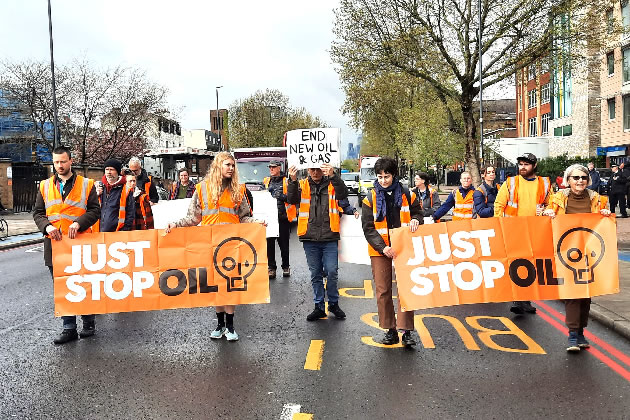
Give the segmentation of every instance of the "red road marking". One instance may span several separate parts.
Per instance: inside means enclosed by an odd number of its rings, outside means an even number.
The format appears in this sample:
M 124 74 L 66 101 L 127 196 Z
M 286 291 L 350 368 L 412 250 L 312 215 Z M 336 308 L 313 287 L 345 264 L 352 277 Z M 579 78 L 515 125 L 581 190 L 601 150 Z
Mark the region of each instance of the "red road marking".
M 630 382 L 630 372 L 600 351 L 592 347 L 585 349 L 587 351 L 604 363 L 613 370 L 629 382 Z M 566 327 L 559 323 L 550 316 L 542 311 L 538 311 L 538 314 L 541 318 L 560 331 L 566 336 L 568 336 L 568 331 Z M 540 301 L 535 303 L 540 304 Z
M 630 368 L 630 358 L 622 352 L 612 346 L 602 339 L 589 332 L 588 330 L 584 330 L 585 336 L 591 341 L 597 345 L 617 359 Z M 536 304 L 543 308 L 553 316 L 560 321 L 564 322 L 564 316 L 560 313 L 548 305 L 540 301 L 536 301 Z

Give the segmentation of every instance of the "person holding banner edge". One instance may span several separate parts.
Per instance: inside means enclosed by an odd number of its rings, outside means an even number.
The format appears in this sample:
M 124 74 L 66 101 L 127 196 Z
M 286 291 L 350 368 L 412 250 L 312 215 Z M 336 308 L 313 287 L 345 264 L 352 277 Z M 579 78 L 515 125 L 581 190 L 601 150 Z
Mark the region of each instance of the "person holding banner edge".
M 281 170 L 281 162 L 277 160 L 271 160 L 268 165 L 271 176 L 264 178 L 263 183 L 265 187 L 277 201 L 278 214 L 279 234 L 278 238 L 273 237 L 267 238 L 268 273 L 270 279 L 275 279 L 277 268 L 275 254 L 275 244 L 277 240 L 281 253 L 283 277 L 290 277 L 289 250 L 289 243 L 291 228 L 291 222 L 295 221 L 297 217 L 297 206 L 287 203 L 287 179 Z
M 195 185 L 196 191 L 189 206 L 187 216 L 178 221 L 169 223 L 165 229 L 166 233 L 177 227 L 195 226 L 199 224 L 206 225 L 234 223 L 259 223 L 266 225 L 265 221 L 260 221 L 251 217 L 251 210 L 246 196 L 244 184 L 239 184 L 238 172 L 234 157 L 228 152 L 220 152 L 215 157 L 204 180 Z M 235 341 L 239 339 L 234 327 L 234 319 L 235 305 L 215 306 L 218 323 L 216 328 L 211 333 L 210 338 L 219 339 L 225 336 L 228 341 Z
M 405 346 L 412 346 L 416 344 L 415 340 L 412 335 L 414 328 L 414 311 L 401 311 L 399 298 L 398 303 L 398 317 L 395 316 L 392 294 L 392 259 L 396 256 L 389 239 L 389 230 L 409 225 L 410 232 L 415 232 L 423 220 L 423 214 L 422 207 L 415 193 L 402 186 L 397 176 L 398 170 L 397 162 L 393 158 L 384 157 L 377 160 L 374 167 L 374 171 L 377 177 L 374 187 L 363 200 L 362 213 L 362 223 L 365 237 L 367 241 L 376 293 L 379 321 L 379 326 L 387 331 L 380 343 L 387 345 L 397 344 L 400 340 L 398 335 L 397 328 L 403 332 L 402 341 Z
M 604 216 L 611 216 L 607 198 L 599 195 L 595 190 L 586 188 L 591 184 L 589 169 L 580 164 L 573 164 L 566 169 L 564 175 L 564 184 L 570 187 L 562 189 L 554 194 L 543 214 L 553 218 L 558 214 L 601 213 Z M 565 323 L 569 330 L 568 344 L 567 351 L 572 352 L 579 352 L 581 348 L 591 347 L 584 335 L 584 329 L 587 325 L 590 310 L 591 298 L 584 298 L 580 299 L 565 299 Z
M 76 174 L 72 169 L 71 151 L 66 146 L 59 146 L 53 150 L 52 155 L 55 172 L 52 177 L 40 183 L 33 214 L 33 218 L 39 230 L 45 235 L 44 242 L 44 260 L 54 282 L 51 240 L 61 241 L 63 235 L 67 235 L 71 239 L 75 239 L 78 233 L 87 231 L 99 220 L 101 211 L 99 200 L 94 187 L 94 181 Z M 53 340 L 54 344 L 64 344 L 82 338 L 86 338 L 95 335 L 95 315 L 82 315 L 83 329 L 80 334 L 77 334 L 76 316 L 62 316 L 63 329 L 60 335 Z
M 303 245 L 313 287 L 315 308 L 307 317 L 307 321 L 315 321 L 326 317 L 325 306 L 325 297 L 328 296 L 328 309 L 338 319 L 345 319 L 346 315 L 338 303 L 338 242 L 340 238 L 340 211 L 339 200 L 347 199 L 348 193 L 346 185 L 340 177 L 336 175 L 332 166 L 328 164 L 322 164 L 320 168 L 308 168 L 308 179 L 297 180 L 297 169 L 294 165 L 289 168 L 288 195 L 288 204 L 299 204 L 298 225 L 298 236 Z M 327 277 L 326 287 L 324 287 L 323 274 L 325 270 Z
M 541 216 L 548 203 L 551 192 L 551 183 L 548 177 L 544 177 L 536 176 L 537 162 L 537 157 L 531 153 L 525 153 L 517 158 L 519 174 L 512 177 L 508 177 L 499 190 L 495 201 L 494 212 L 494 217 Z M 532 314 L 536 313 L 536 308 L 532 306 L 530 301 L 514 301 L 510 309 L 510 311 L 516 314 L 531 313 Z

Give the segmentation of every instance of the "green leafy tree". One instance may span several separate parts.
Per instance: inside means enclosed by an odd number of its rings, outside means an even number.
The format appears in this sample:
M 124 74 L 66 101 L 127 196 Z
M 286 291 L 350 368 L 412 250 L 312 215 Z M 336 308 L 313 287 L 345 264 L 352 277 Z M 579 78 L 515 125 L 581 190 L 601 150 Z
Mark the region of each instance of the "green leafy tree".
M 341 164 L 341 168 L 344 169 L 348 170 L 351 172 L 358 172 L 358 159 L 345 159 Z

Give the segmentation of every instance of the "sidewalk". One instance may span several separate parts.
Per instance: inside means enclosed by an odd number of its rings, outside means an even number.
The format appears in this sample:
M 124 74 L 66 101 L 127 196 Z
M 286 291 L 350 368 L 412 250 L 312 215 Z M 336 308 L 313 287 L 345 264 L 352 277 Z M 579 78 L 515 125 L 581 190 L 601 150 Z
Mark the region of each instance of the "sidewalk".
M 612 295 L 601 296 L 594 298 L 591 308 L 591 317 L 629 339 L 630 339 L 630 218 L 623 219 L 617 218 L 617 225 L 618 247 L 620 251 L 619 272 L 620 293 Z M 2 216 L 8 221 L 9 231 L 9 237 L 4 241 L 0 242 L 0 250 L 12 248 L 42 242 L 43 238 L 36 226 L 30 213 L 21 213 Z M 448 193 L 439 195 L 443 201 Z

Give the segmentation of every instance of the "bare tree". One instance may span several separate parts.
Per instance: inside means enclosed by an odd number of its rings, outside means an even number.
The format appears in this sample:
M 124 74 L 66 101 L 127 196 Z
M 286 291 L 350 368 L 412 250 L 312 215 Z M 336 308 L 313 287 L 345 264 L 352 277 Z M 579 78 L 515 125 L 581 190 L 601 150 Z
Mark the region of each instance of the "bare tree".
M 479 93 L 479 49 L 483 55 L 483 88 L 498 84 L 513 76 L 516 70 L 535 63 L 547 57 L 564 57 L 554 61 L 566 64 L 596 53 L 606 40 L 606 30 L 602 27 L 600 13 L 613 3 L 609 0 L 481 0 L 481 20 L 478 16 L 477 2 L 472 0 L 341 0 L 340 8 L 336 10 L 335 34 L 337 38 L 333 43 L 331 53 L 334 62 L 342 69 L 360 65 L 377 72 L 399 71 L 424 80 L 434 89 L 446 110 L 452 129 L 456 130 L 454 111 L 449 104 L 449 98 L 459 105 L 463 122 L 462 133 L 465 138 L 465 161 L 475 180 L 479 180 L 479 142 L 473 105 L 473 101 Z

